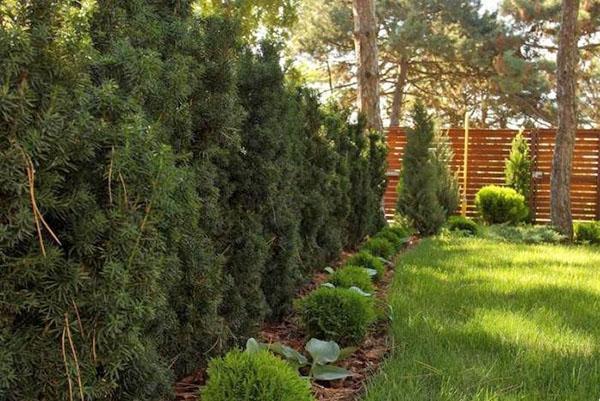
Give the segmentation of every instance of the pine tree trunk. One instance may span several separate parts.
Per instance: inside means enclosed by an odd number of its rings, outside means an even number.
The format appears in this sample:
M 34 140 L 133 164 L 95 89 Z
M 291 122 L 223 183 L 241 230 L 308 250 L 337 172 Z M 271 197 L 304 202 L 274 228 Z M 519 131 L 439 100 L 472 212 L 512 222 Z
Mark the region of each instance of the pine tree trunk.
M 408 70 L 409 66 L 408 61 L 405 57 L 402 57 L 398 68 L 399 68 L 395 89 L 393 97 L 390 115 L 390 127 L 398 127 L 400 122 L 402 110 L 404 99 L 404 91 L 408 75 Z
M 576 112 L 576 72 L 578 60 L 577 37 L 577 21 L 579 6 L 579 0 L 562 0 L 562 12 L 557 61 L 557 90 L 558 112 L 558 127 L 552 165 L 551 184 L 551 221 L 556 228 L 571 240 L 573 236 L 573 231 L 570 196 L 570 190 L 572 170 L 572 162 L 575 139 L 575 132 L 577 127 Z
M 379 130 L 384 129 L 380 114 L 379 95 L 379 74 L 377 40 L 377 25 L 374 0 L 353 0 L 354 32 L 354 38 L 356 55 L 358 63 L 358 85 L 357 98 L 358 110 L 364 114 L 367 120 L 367 128 Z

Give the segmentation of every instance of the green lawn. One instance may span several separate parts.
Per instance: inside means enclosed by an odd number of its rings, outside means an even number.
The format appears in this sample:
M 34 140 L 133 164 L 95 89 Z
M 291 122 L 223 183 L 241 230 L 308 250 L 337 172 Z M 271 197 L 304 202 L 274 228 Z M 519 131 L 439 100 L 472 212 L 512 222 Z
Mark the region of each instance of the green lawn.
M 486 240 L 457 238 L 449 240 L 435 239 L 424 241 L 399 260 L 390 297 L 393 314 L 392 331 L 396 350 L 372 382 L 366 394 L 366 401 L 476 400 L 579 401 L 598 401 L 600 397 L 600 248 L 578 247 L 511 245 Z

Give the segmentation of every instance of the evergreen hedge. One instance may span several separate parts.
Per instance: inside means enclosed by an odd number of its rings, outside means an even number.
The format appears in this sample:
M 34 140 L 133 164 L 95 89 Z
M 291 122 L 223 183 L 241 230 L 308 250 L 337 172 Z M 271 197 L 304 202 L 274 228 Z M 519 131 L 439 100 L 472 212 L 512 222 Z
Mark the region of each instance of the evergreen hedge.
M 86 2 L 62 0 L 50 2 L 0 3 L 0 353 L 0 399 L 15 400 L 33 399 L 66 400 L 71 387 L 74 398 L 128 400 L 170 398 L 173 380 L 205 364 L 210 355 L 220 354 L 254 332 L 265 317 L 276 318 L 288 310 L 298 284 L 315 268 L 336 257 L 342 248 L 354 245 L 381 227 L 379 200 L 383 191 L 385 154 L 380 135 L 365 132 L 362 123 L 348 124 L 348 112 L 333 106 L 321 107 L 314 93 L 287 83 L 281 69 L 277 46 L 266 43 L 258 50 L 241 42 L 236 22 L 218 16 L 202 20 L 191 12 L 191 2 L 129 0 Z

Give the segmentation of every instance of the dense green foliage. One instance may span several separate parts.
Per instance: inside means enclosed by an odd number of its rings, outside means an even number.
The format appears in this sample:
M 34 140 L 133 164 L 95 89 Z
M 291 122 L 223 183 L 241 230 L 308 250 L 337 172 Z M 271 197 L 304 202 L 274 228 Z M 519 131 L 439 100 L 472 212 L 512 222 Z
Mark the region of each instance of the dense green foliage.
M 437 198 L 444 212 L 446 219 L 458 209 L 460 197 L 458 180 L 455 173 L 451 171 L 451 166 L 454 156 L 454 154 L 447 131 L 439 129 L 436 133 L 433 140 L 433 150 L 431 154 L 431 161 L 434 167 L 437 183 Z
M 380 237 L 373 237 L 368 240 L 360 249 L 361 251 L 365 251 L 375 256 L 380 257 L 387 259 L 391 258 L 396 252 L 394 244 L 384 238 Z
M 220 353 L 256 330 L 261 320 L 287 312 L 297 285 L 315 267 L 336 257 L 342 248 L 354 246 L 382 225 L 379 202 L 383 190 L 385 153 L 379 135 L 367 136 L 361 124 L 348 123 L 349 112 L 335 107 L 321 108 L 313 92 L 286 85 L 276 45 L 266 44 L 251 48 L 242 42 L 236 21 L 223 17 L 199 18 L 189 2 L 127 0 L 118 2 L 58 1 L 52 2 L 1 2 L 0 16 L 0 272 L 0 400 L 44 399 L 51 401 L 69 399 L 69 388 L 91 400 L 165 399 L 171 396 L 173 379 L 203 365 L 209 355 Z
M 407 217 L 418 232 L 423 235 L 429 235 L 436 234 L 441 228 L 445 221 L 446 213 L 438 197 L 439 184 L 438 167 L 432 162 L 430 149 L 434 139 L 434 123 L 422 103 L 416 103 L 413 112 L 414 127 L 408 130 L 399 189 L 398 208 L 399 213 Z
M 380 238 L 385 239 L 393 245 L 396 251 L 400 249 L 404 245 L 406 241 L 406 237 L 399 236 L 397 232 L 386 227 L 371 238 L 375 239 Z
M 207 372 L 209 377 L 205 387 L 200 394 L 202 401 L 311 401 L 315 399 L 311 393 L 309 381 L 304 379 L 286 362 L 266 350 L 258 350 L 254 352 L 244 352 L 235 349 L 222 358 L 212 359 Z
M 333 340 L 343 345 L 356 344 L 360 342 L 366 334 L 369 326 L 375 319 L 375 312 L 373 299 L 350 289 L 321 287 L 300 300 L 298 304 L 298 310 L 305 328 L 309 336 L 325 340 Z
M 346 265 L 341 268 L 336 270 L 331 276 L 328 281 L 337 287 L 347 288 L 356 287 L 367 293 L 372 294 L 374 293 L 374 287 L 371 278 L 363 266 Z
M 600 244 L 600 222 L 595 221 L 593 222 L 579 222 L 574 225 L 575 237 L 576 241 L 583 243 L 596 244 Z
M 346 265 L 359 266 L 364 268 L 371 269 L 377 272 L 376 276 L 374 278 L 377 280 L 381 279 L 385 273 L 385 267 L 383 261 L 379 258 L 373 255 L 366 251 L 360 251 L 352 256 L 345 261 Z
M 524 220 L 529 213 L 526 205 L 524 196 L 518 193 L 513 188 L 502 187 L 492 185 L 481 188 L 477 193 L 475 199 L 475 205 L 482 218 L 486 223 L 491 224 L 510 223 L 515 224 Z
M 471 237 L 441 237 L 437 239 L 425 239 L 405 254 L 398 263 L 388 297 L 393 312 L 390 332 L 397 345 L 366 391 L 365 401 L 518 401 L 588 401 L 590 393 L 597 392 L 600 375 L 600 356 L 596 350 L 600 340 L 600 311 L 596 306 L 600 297 L 598 274 L 600 253 L 596 247 L 576 246 L 511 244 Z
M 530 152 L 530 148 L 528 143 L 521 130 L 515 137 L 512 142 L 510 154 L 506 161 L 505 170 L 505 178 L 507 186 L 511 187 L 524 197 L 526 205 L 531 197 L 532 189 L 532 173 L 533 161 Z
M 463 216 L 451 216 L 448 218 L 447 225 L 448 229 L 452 231 L 460 231 L 468 233 L 472 235 L 477 234 L 479 229 L 478 225 L 471 219 L 467 217 Z

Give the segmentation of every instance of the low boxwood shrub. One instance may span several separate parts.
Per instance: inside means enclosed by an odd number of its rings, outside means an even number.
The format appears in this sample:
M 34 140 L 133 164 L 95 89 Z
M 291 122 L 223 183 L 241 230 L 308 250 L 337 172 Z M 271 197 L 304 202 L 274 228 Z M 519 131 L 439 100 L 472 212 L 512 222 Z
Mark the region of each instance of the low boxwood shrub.
M 475 198 L 475 205 L 481 216 L 486 223 L 491 224 L 511 223 L 514 224 L 521 222 L 528 216 L 528 207 L 526 206 L 524 196 L 518 193 L 511 188 L 490 185 L 480 189 Z
M 289 364 L 266 350 L 259 350 L 255 352 L 243 352 L 239 350 L 232 350 L 222 358 L 213 359 L 210 363 L 207 372 L 209 378 L 205 387 L 201 392 L 201 400 L 207 401 L 314 401 L 310 388 L 310 383 L 301 377 Z
M 600 222 L 596 221 L 594 222 L 584 222 L 576 223 L 574 227 L 576 241 L 582 243 L 596 244 L 600 244 Z
M 357 287 L 363 291 L 370 294 L 374 294 L 374 287 L 370 276 L 364 267 L 351 265 L 347 265 L 335 271 L 330 277 L 329 282 L 338 287 L 348 288 Z
M 371 238 L 365 243 L 361 249 L 361 251 L 366 251 L 372 254 L 372 255 L 381 257 L 387 259 L 391 258 L 396 252 L 394 245 L 388 240 L 383 238 Z
M 374 276 L 375 280 L 380 280 L 384 276 L 385 272 L 385 267 L 383 261 L 379 258 L 373 255 L 366 251 L 362 251 L 355 254 L 346 261 L 346 265 L 360 266 L 369 269 L 375 270 L 378 273 Z
M 375 308 L 373 298 L 365 296 L 351 289 L 320 287 L 297 302 L 297 308 L 305 329 L 310 337 L 335 341 L 343 345 L 358 344 L 365 336 L 369 326 L 376 318 Z
M 464 216 L 450 216 L 447 222 L 447 226 L 450 231 L 459 231 L 468 233 L 474 235 L 478 233 L 479 228 L 477 224 L 473 220 L 468 218 Z

